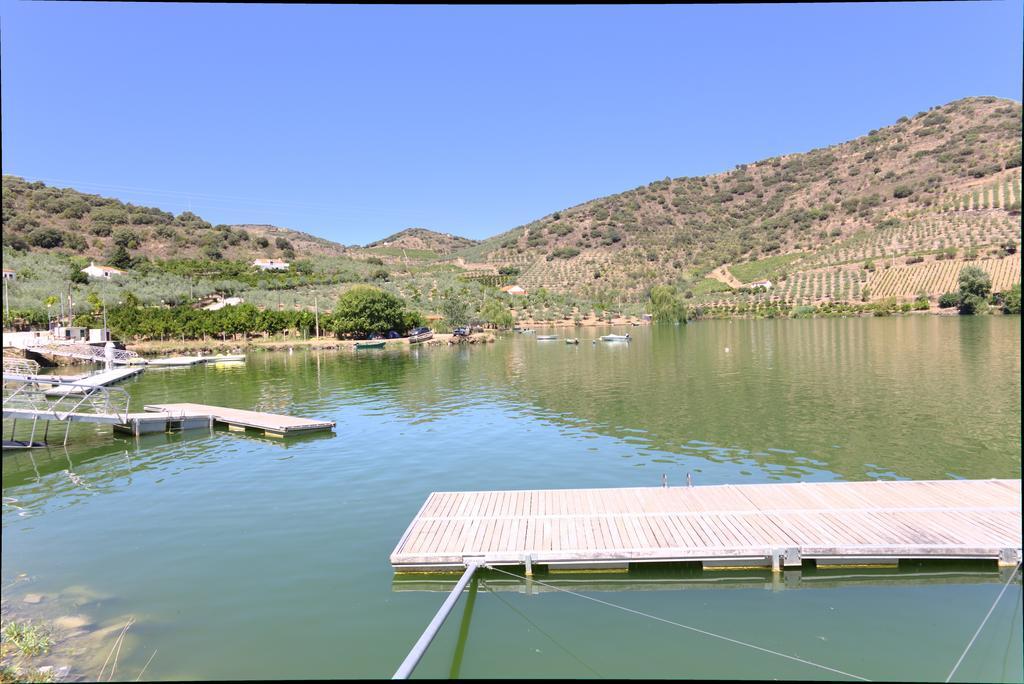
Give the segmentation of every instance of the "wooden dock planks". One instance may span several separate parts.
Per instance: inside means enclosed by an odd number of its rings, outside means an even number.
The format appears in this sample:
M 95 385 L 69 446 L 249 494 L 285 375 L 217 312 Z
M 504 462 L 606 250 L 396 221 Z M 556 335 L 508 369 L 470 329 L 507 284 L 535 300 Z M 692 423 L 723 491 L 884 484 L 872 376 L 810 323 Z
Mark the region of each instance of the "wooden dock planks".
M 801 558 L 842 559 L 932 557 L 1019 560 L 1021 547 L 1021 480 L 952 480 L 944 481 L 882 481 L 835 483 L 798 483 L 688 487 L 468 492 L 435 492 L 430 495 L 389 557 L 395 569 L 446 570 L 463 565 L 465 557 L 481 557 L 493 564 L 523 564 L 528 554 L 534 564 L 600 564 L 651 561 L 736 561 L 740 564 L 764 565 L 785 554 L 787 564 L 799 563 Z

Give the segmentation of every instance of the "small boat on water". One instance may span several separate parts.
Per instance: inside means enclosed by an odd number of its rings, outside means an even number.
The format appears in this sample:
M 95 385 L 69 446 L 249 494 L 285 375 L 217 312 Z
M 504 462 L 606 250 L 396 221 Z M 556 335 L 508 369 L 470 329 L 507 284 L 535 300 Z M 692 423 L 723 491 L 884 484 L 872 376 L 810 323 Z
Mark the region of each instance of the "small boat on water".
M 531 334 L 535 333 L 535 329 L 526 328 L 528 329 L 523 329 L 519 331 L 522 334 Z
M 559 336 L 555 335 L 537 335 L 536 338 L 539 341 L 544 341 L 557 340 Z
M 578 345 L 579 343 L 579 339 L 577 338 L 569 338 L 565 339 L 565 344 Z
M 628 341 L 631 339 L 628 333 L 624 335 L 611 334 L 602 336 L 599 338 L 603 341 L 611 342 L 612 341 Z
M 384 340 L 375 341 L 364 341 L 356 342 L 354 346 L 355 350 L 368 349 L 380 349 L 385 347 L 386 341 Z
M 414 344 L 426 341 L 433 338 L 433 331 L 425 327 L 420 327 L 411 331 L 409 337 L 409 343 Z

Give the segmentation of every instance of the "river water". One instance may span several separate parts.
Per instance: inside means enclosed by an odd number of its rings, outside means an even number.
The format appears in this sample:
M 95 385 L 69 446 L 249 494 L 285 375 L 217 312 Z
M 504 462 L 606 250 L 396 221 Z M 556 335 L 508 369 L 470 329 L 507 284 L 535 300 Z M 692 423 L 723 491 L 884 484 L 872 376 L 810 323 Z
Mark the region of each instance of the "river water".
M 391 351 L 251 353 L 246 364 L 150 370 L 124 384 L 137 411 L 146 403 L 196 402 L 335 420 L 335 434 L 282 440 L 220 430 L 137 437 L 111 435 L 109 427 L 74 426 L 66 450 L 60 446 L 3 456 L 3 596 L 8 614 L 50 618 L 80 614 L 91 624 L 50 658 L 93 680 L 127 619 L 134 618 L 117 658 L 117 678 L 170 679 L 389 678 L 435 612 L 455 577 L 394 576 L 387 557 L 429 493 L 438 490 L 659 486 L 664 474 L 670 485 L 703 484 L 889 479 L 1016 478 L 1021 477 L 1020 318 L 907 316 L 888 318 L 701 322 L 681 327 L 631 328 L 631 343 L 592 342 L 604 329 L 581 329 L 579 347 L 509 333 L 493 344 Z M 443 628 L 414 675 L 426 677 L 631 677 L 845 679 L 834 670 L 871 679 L 944 680 L 1009 576 L 977 564 L 939 564 L 772 580 L 770 573 L 648 568 L 627 573 L 558 575 L 532 586 L 496 573 L 483 576 Z M 1021 575 L 1016 576 L 958 671 L 954 680 L 1022 681 Z M 771 653 L 669 624 L 685 625 L 777 652 Z M 30 592 L 44 597 L 37 605 L 23 602 Z M 555 585 L 605 602 L 557 591 Z

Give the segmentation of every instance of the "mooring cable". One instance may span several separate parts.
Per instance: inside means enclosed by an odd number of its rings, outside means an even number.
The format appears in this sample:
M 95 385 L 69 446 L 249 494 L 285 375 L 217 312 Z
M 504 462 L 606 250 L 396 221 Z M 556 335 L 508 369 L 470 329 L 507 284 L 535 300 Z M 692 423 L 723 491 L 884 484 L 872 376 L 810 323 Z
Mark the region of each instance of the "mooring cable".
M 781 657 L 862 681 L 872 681 L 867 678 L 823 665 L 801 658 L 769 649 L 673 621 L 572 591 L 531 578 L 530 581 L 546 587 L 631 613 L 657 621 L 665 623 L 729 642 Z M 523 580 L 527 578 L 490 565 L 485 565 L 488 569 Z
M 521 617 L 528 623 L 571 657 L 599 678 L 604 679 L 604 675 L 600 673 L 581 659 L 553 637 L 541 628 L 537 624 L 507 601 L 494 590 L 481 578 L 480 581 L 487 591 L 489 593 Z
M 972 637 L 961 655 L 945 680 L 946 683 L 950 682 L 953 676 L 961 664 L 978 637 L 1006 590 L 1012 582 L 1021 566 L 1021 562 L 1018 562 L 1006 583 L 1004 585 L 984 618 Z

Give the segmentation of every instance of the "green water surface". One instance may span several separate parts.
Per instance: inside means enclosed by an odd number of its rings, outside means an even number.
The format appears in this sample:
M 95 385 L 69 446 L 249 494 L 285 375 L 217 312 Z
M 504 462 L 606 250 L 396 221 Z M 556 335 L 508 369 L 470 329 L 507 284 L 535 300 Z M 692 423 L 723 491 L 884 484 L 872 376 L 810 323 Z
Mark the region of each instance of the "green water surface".
M 710 321 L 682 327 L 631 328 L 631 343 L 592 342 L 606 330 L 578 329 L 579 347 L 507 333 L 494 344 L 392 351 L 251 353 L 246 365 L 151 369 L 124 384 L 137 411 L 146 403 L 195 402 L 336 420 L 334 435 L 281 440 L 217 430 L 137 437 L 112 436 L 109 427 L 74 426 L 67 446 L 3 455 L 3 596 L 7 609 L 23 612 L 28 591 L 47 597 L 33 610 L 86 615 L 99 630 L 136 618 L 120 654 L 117 678 L 134 679 L 151 657 L 144 679 L 389 678 L 439 606 L 455 578 L 394 577 L 387 557 L 429 493 L 440 490 L 645 486 L 682 485 L 688 473 L 696 484 L 893 479 L 1019 478 L 1021 474 L 1020 319 L 1016 317 L 955 318 L 918 316 L 877 319 Z M 848 679 L 835 670 L 871 679 L 943 681 L 1010 575 L 977 565 L 939 566 L 773 579 L 769 573 L 696 572 L 683 568 L 646 568 L 619 575 L 538 576 L 540 586 L 491 572 L 472 586 L 416 671 L 422 677 L 591 677 Z M 1022 681 L 1021 583 L 1016 576 L 953 680 Z M 97 665 L 81 658 L 78 674 L 94 679 L 116 633 L 106 639 Z M 677 626 L 686 625 L 800 659 L 794 660 Z M 566 588 L 611 604 L 599 603 L 554 588 Z

